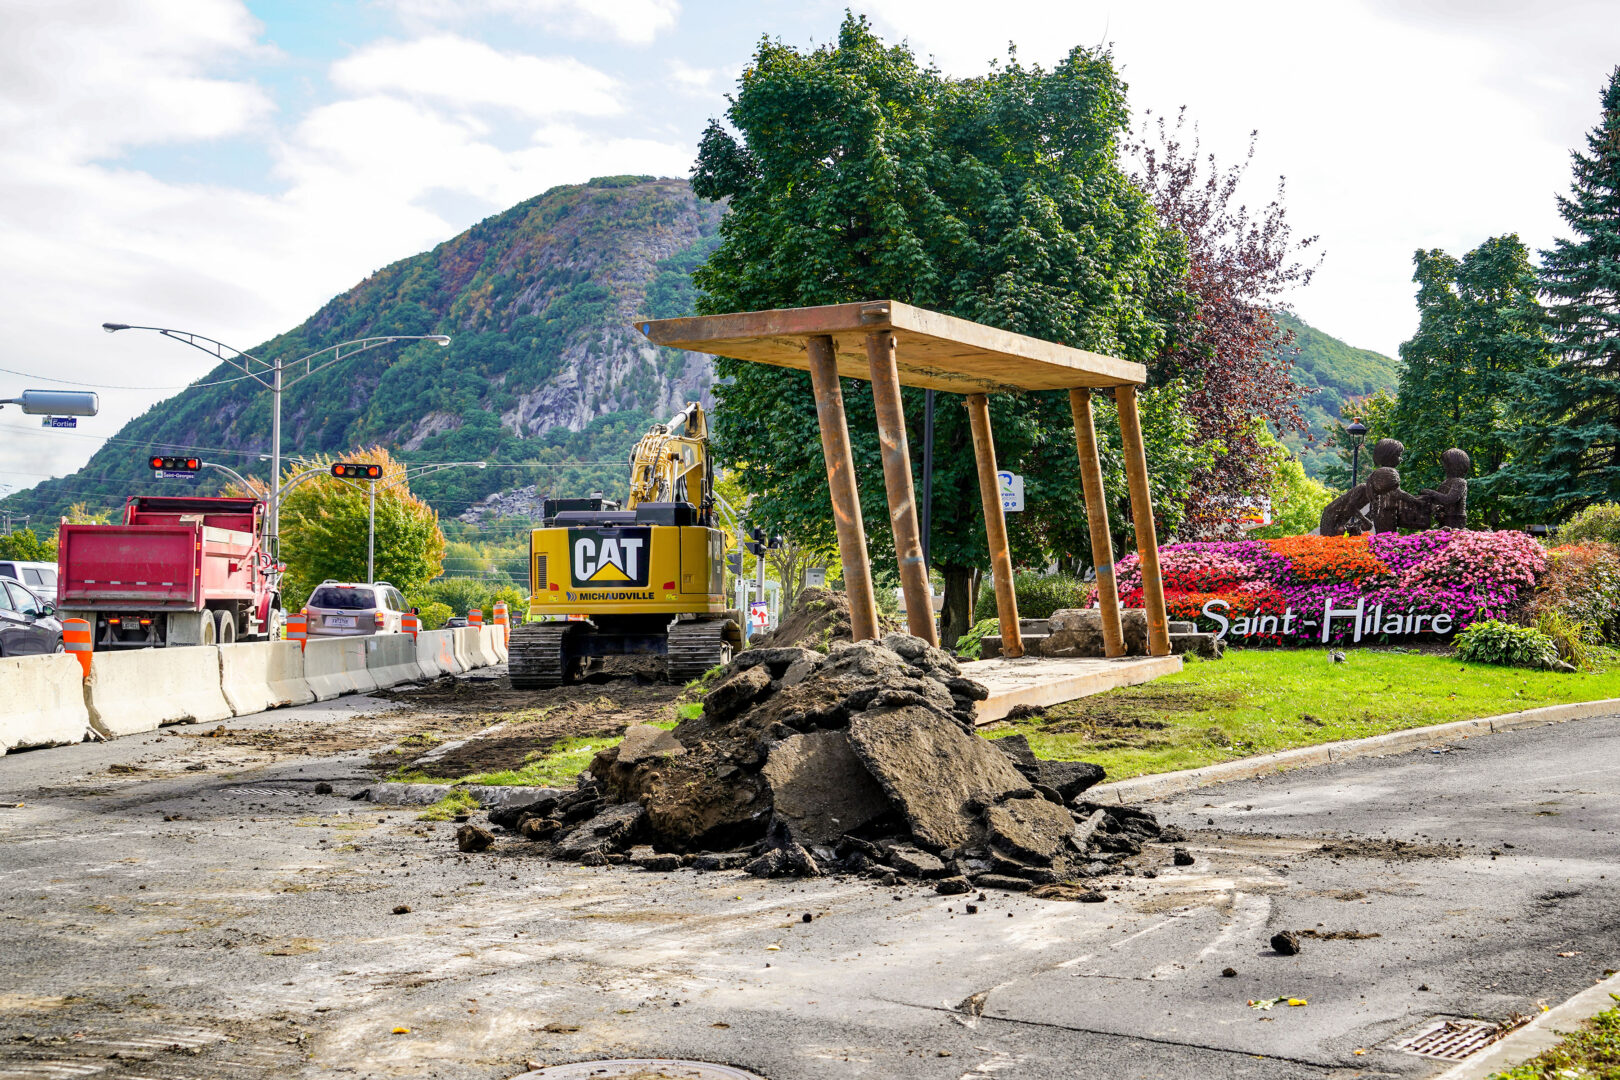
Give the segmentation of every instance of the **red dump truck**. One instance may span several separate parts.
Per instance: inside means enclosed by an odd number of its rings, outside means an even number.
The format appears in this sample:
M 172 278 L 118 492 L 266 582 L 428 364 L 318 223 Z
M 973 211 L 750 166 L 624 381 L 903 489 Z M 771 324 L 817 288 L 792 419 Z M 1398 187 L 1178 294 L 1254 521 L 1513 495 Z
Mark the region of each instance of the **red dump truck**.
M 59 534 L 57 618 L 83 618 L 92 624 L 94 649 L 132 648 L 227 643 L 240 639 L 279 638 L 282 618 L 279 593 L 280 570 L 264 545 L 266 504 L 254 498 L 136 496 L 126 500 L 123 523 L 98 525 L 62 524 Z

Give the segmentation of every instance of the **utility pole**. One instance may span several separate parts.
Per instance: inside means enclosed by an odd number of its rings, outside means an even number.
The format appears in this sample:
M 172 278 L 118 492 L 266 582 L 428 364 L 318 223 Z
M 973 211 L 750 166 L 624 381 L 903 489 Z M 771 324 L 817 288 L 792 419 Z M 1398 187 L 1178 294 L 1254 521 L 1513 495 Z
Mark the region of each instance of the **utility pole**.
M 369 483 L 368 532 L 368 558 L 367 583 L 375 583 L 375 512 L 376 480 L 372 479 Z

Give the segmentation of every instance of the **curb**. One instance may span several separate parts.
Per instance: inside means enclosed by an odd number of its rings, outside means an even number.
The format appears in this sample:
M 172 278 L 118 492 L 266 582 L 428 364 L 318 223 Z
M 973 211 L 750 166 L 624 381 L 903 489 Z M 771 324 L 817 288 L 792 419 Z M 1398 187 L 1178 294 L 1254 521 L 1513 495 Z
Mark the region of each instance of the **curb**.
M 1539 1016 L 1486 1049 L 1437 1076 L 1432 1080 L 1483 1080 L 1494 1073 L 1514 1067 L 1558 1043 L 1563 1032 L 1572 1031 L 1583 1021 L 1620 1003 L 1620 973 L 1602 981 Z
M 399 806 L 414 806 L 433 805 L 451 793 L 467 793 L 477 800 L 481 809 L 487 810 L 516 805 L 525 805 L 543 798 L 566 794 L 566 789 L 541 787 L 480 785 L 465 785 L 383 782 L 366 789 L 365 795 L 372 803 Z
M 1620 699 L 1601 700 L 1548 706 L 1495 716 L 1444 723 L 1368 737 L 1288 750 L 1189 770 L 1138 777 L 1092 787 L 1084 795 L 1090 801 L 1129 803 L 1155 799 L 1207 786 L 1283 773 L 1294 769 L 1325 765 L 1358 758 L 1393 754 L 1464 738 L 1620 713 Z

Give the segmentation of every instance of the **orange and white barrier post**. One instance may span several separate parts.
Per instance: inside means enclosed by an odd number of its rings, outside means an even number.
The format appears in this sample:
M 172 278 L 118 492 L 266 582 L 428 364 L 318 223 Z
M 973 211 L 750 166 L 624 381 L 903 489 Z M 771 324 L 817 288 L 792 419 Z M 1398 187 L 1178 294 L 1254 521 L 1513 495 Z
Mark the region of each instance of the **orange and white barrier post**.
M 468 622 L 470 626 L 481 628 L 483 625 L 483 613 L 481 609 L 477 608 L 471 608 L 468 614 Z
M 89 678 L 92 661 L 92 628 L 88 620 L 76 618 L 62 619 L 64 651 L 75 656 L 81 666 L 84 678 Z
M 509 643 L 509 613 L 508 606 L 505 602 L 497 601 L 494 606 L 494 623 L 500 627 L 502 644 L 505 645 Z
M 414 613 L 406 613 L 402 615 L 402 631 L 411 635 L 414 641 L 418 634 L 420 629 L 420 623 L 419 616 Z
M 308 635 L 308 617 L 306 612 L 289 613 L 285 618 L 286 636 L 287 640 L 298 642 L 301 652 L 306 648 Z

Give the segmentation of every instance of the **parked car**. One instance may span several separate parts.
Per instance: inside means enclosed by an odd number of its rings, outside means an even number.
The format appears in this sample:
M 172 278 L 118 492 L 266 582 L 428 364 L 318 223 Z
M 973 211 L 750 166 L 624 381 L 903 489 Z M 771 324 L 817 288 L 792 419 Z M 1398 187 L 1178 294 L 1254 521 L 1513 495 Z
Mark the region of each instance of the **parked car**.
M 63 652 L 62 625 L 55 616 L 55 605 L 14 580 L 0 577 L 0 656 L 13 656 Z
M 57 598 L 57 567 L 55 563 L 0 560 L 0 578 L 9 578 L 19 582 L 42 598 L 54 603 Z
M 413 610 L 399 591 L 387 582 L 365 583 L 345 583 L 327 580 L 313 591 L 305 607 L 309 637 L 340 636 L 359 636 L 403 632 L 402 615 Z
M 469 620 L 464 616 L 450 616 L 442 625 L 439 629 L 451 629 L 464 628 L 470 625 Z

